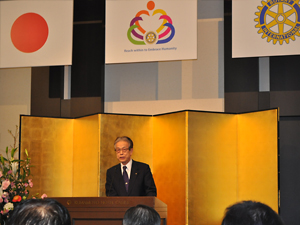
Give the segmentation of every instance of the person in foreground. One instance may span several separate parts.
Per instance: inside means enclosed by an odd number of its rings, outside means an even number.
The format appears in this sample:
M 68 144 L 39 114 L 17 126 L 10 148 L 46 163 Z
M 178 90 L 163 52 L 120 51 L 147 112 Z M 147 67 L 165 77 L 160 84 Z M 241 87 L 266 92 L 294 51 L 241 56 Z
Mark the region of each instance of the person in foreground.
M 55 200 L 46 198 L 48 199 L 34 199 L 26 200 L 20 203 L 12 210 L 6 223 L 6 225 L 71 225 L 71 221 L 70 216 L 68 211 L 65 207 Z
M 284 224 L 279 215 L 271 208 L 269 206 L 259 202 L 251 201 L 244 201 L 235 204 L 227 208 L 226 211 L 224 218 L 222 222 L 222 225 L 284 225 Z
M 159 225 L 161 224 L 161 220 L 159 214 L 152 208 L 148 206 L 144 205 L 137 205 L 137 206 L 129 208 L 126 212 L 123 219 L 123 225 Z
M 132 160 L 131 157 L 133 153 L 133 142 L 129 137 L 123 136 L 124 137 L 119 137 L 115 140 L 114 145 L 116 156 L 120 163 L 114 166 L 107 170 L 106 179 L 106 196 L 157 196 L 157 192 L 155 184 L 149 165 L 139 162 Z

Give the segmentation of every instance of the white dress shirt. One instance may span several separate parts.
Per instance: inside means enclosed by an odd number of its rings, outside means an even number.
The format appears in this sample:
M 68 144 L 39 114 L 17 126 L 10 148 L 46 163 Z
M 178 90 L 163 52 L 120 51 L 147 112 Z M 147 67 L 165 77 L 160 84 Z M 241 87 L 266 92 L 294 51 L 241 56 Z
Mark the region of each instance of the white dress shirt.
M 130 178 L 131 171 L 132 165 L 132 159 L 125 165 L 124 165 L 121 163 L 120 162 L 121 166 L 121 171 L 123 176 L 123 166 L 124 166 L 128 167 L 126 169 L 128 176 L 129 180 Z

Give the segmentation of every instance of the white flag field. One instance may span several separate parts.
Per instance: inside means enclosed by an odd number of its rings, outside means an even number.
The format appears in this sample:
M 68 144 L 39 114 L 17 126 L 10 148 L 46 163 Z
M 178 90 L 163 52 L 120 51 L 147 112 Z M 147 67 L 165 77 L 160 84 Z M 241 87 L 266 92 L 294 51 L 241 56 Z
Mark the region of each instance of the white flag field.
M 157 61 L 174 60 L 197 59 L 197 0 L 145 0 L 106 0 L 106 36 L 105 51 L 106 63 L 125 63 L 134 62 Z
M 72 61 L 72 44 L 73 22 L 73 0 L 59 0 L 57 1 L 0 1 L 0 68 L 29 67 L 40 66 L 63 65 L 71 65 Z
M 232 0 L 232 58 L 245 57 L 259 57 L 268 56 L 291 55 L 300 54 L 300 9 L 299 0 Z

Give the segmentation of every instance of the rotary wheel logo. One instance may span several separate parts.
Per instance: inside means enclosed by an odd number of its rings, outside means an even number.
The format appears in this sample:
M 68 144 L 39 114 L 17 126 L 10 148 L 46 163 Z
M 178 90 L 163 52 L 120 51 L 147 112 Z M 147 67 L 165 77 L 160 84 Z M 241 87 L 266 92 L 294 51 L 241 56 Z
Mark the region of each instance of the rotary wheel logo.
M 156 39 L 156 34 L 153 32 L 151 31 L 146 34 L 146 39 L 145 39 L 147 43 L 152 44 L 156 41 L 157 37 Z
M 300 28 L 300 13 L 299 0 L 270 0 L 266 1 L 262 1 L 262 6 L 256 7 L 261 11 L 254 13 L 258 16 L 255 20 L 258 24 L 254 27 L 259 28 L 258 34 L 262 34 L 262 39 L 267 38 L 267 42 L 273 40 L 273 44 L 277 44 L 277 41 L 282 45 L 284 41 L 289 45 L 289 39 L 295 40 L 295 35 L 300 36 L 299 30 Z

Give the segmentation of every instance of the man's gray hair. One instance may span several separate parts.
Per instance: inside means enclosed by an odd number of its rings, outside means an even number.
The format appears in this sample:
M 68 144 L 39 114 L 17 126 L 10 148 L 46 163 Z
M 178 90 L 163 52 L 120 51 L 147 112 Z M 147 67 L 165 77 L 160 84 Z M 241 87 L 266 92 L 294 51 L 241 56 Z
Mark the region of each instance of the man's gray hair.
M 120 141 L 127 141 L 125 142 L 129 143 L 129 149 L 132 149 L 133 147 L 133 142 L 130 138 L 126 136 L 121 136 L 123 137 L 117 137 L 114 143 L 114 149 L 116 149 L 116 144 Z
M 161 224 L 161 220 L 160 216 L 157 212 L 157 211 L 150 207 L 145 205 L 137 205 L 137 206 L 129 208 L 126 212 L 124 216 L 123 223 L 123 225 L 159 225 Z

